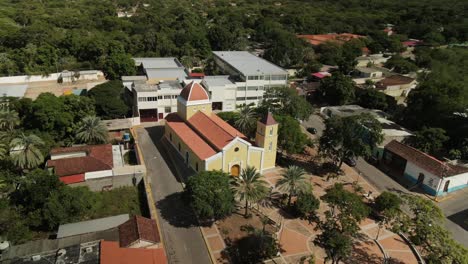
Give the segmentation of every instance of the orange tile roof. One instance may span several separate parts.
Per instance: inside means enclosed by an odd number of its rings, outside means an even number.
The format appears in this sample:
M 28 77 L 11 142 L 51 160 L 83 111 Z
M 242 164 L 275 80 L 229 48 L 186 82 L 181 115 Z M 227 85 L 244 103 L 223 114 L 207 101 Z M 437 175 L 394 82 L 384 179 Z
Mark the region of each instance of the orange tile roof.
M 120 248 L 118 242 L 105 241 L 101 241 L 100 258 L 100 264 L 132 264 L 136 263 L 141 264 L 167 264 L 167 259 L 163 248 L 156 248 L 152 249 L 142 248 Z
M 205 89 L 199 84 L 192 81 L 191 83 L 187 84 L 181 92 L 180 96 L 186 100 L 187 101 L 210 100 L 209 99 L 209 97 Z
M 108 170 L 112 169 L 113 163 L 112 144 L 105 144 L 103 145 L 90 145 L 74 147 L 56 148 L 50 151 L 51 155 L 68 153 L 79 152 L 85 152 L 87 156 L 81 157 L 66 158 L 51 160 L 47 161 L 47 167 L 54 167 L 55 174 L 58 176 L 66 176 L 79 174 L 89 172 Z
M 433 174 L 440 177 L 447 177 L 463 173 L 468 172 L 468 168 L 457 165 L 447 164 L 421 151 L 410 146 L 404 144 L 395 140 L 390 141 L 384 148 L 389 151 L 420 167 Z
M 167 124 L 188 147 L 202 160 L 204 160 L 209 157 L 213 156 L 216 152 L 211 146 L 194 131 L 175 113 L 170 113 L 172 114 L 167 115 L 166 120 Z
M 275 120 L 273 116 L 269 111 L 268 114 L 263 117 L 260 121 L 262 123 L 266 125 L 271 125 L 278 124 L 276 120 Z
M 240 132 L 231 126 L 223 120 L 214 114 L 207 115 L 203 112 L 199 111 L 188 120 L 189 125 L 195 130 L 197 131 L 200 136 L 210 143 L 216 150 L 220 151 L 228 144 L 237 136 L 245 139 L 246 137 Z
M 332 34 L 328 34 L 306 35 L 297 35 L 297 37 L 303 39 L 307 40 L 310 44 L 315 45 L 319 45 L 324 43 L 328 41 L 339 43 L 343 43 L 351 40 L 352 39 L 361 38 L 365 38 L 365 36 L 355 34 L 347 33 L 335 34 L 337 33 L 330 33 Z
M 121 247 L 127 247 L 134 243 L 135 241 L 140 240 L 144 240 L 155 244 L 160 242 L 160 237 L 155 220 L 150 219 L 140 216 L 133 216 L 133 217 L 118 227 L 119 235 L 119 241 Z

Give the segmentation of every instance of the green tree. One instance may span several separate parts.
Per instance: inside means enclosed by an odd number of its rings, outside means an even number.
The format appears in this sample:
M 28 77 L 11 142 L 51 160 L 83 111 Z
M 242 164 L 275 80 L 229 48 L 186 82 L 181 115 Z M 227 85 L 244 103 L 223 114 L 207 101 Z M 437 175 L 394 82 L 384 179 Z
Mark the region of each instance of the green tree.
M 44 161 L 44 157 L 39 148 L 40 146 L 44 144 L 43 140 L 37 136 L 32 134 L 28 135 L 21 133 L 16 137 L 10 142 L 10 155 L 13 162 L 16 166 L 24 170 L 36 168 L 39 165 Z
M 57 190 L 53 191 L 45 202 L 42 214 L 44 223 L 45 223 L 50 231 L 56 228 L 61 224 L 68 223 L 80 220 L 91 208 L 93 204 L 92 199 L 94 195 L 87 187 L 80 187 L 72 188 L 67 186 L 63 186 Z
M 294 118 L 302 120 L 307 120 L 313 112 L 313 108 L 310 104 L 304 97 L 298 96 L 295 90 L 285 87 L 274 87 L 269 89 L 265 92 L 266 98 L 262 102 L 258 110 L 261 114 L 267 114 L 267 112 L 271 112 L 276 115 L 288 115 Z
M 320 81 L 320 85 L 318 89 L 318 93 L 323 100 L 331 105 L 343 105 L 354 101 L 355 97 L 354 93 L 355 89 L 354 83 L 351 78 L 342 74 L 342 73 L 337 72 L 333 73 L 331 77 L 324 78 Z
M 278 146 L 281 150 L 292 154 L 301 152 L 307 144 L 308 140 L 307 135 L 302 132 L 299 122 L 295 119 L 290 116 L 284 115 L 275 115 L 275 120 L 279 123 L 278 132 Z
M 98 116 L 104 119 L 109 119 L 122 118 L 126 116 L 130 116 L 130 107 L 126 104 L 125 97 L 126 88 L 123 85 L 121 81 L 110 81 L 96 86 L 88 92 L 88 96 L 93 99 L 94 99 L 96 112 L 97 116 Z
M 398 73 L 403 74 L 407 74 L 414 71 L 418 70 L 418 67 L 412 62 L 401 57 L 402 56 L 395 55 L 387 61 L 384 65 L 385 67 L 390 69 Z
M 320 198 L 329 205 L 330 209 L 329 213 L 331 217 L 335 219 L 340 224 L 340 228 L 341 232 L 349 234 L 352 236 L 356 235 L 359 229 L 358 223 L 369 215 L 370 209 L 362 200 L 360 196 L 354 193 L 348 191 L 343 188 L 343 184 L 337 183 L 326 190 L 326 194 Z
M 429 263 L 465 263 L 468 258 L 468 251 L 464 247 L 453 240 L 450 236 L 447 230 L 442 227 L 444 216 L 440 208 L 431 201 L 422 197 L 411 195 L 407 195 L 403 197 L 406 205 L 410 208 L 411 216 L 409 223 L 410 240 L 415 244 L 421 247 L 423 251 L 423 255 Z
M 241 131 L 242 133 L 251 138 L 254 133 L 255 128 L 256 124 L 256 114 L 253 108 L 249 105 L 242 104 L 239 108 L 239 115 L 238 113 L 237 118 L 235 121 L 235 127 Z
M 109 54 L 105 57 L 103 62 L 102 69 L 107 79 L 114 80 L 120 79 L 122 75 L 123 76 L 135 75 L 136 71 L 135 67 L 135 63 L 131 56 L 124 51 L 123 47 L 119 44 L 113 44 L 110 48 Z
M 378 240 L 380 232 L 382 227 L 390 227 L 393 232 L 398 232 L 406 230 L 408 220 L 406 214 L 404 214 L 400 208 L 402 204 L 402 199 L 395 194 L 390 192 L 385 191 L 376 198 L 375 203 L 375 208 L 379 214 L 378 224 L 379 228 L 375 240 Z
M 338 264 L 341 260 L 346 259 L 351 255 L 352 249 L 352 237 L 348 234 L 341 232 L 337 222 L 332 218 L 328 217 L 326 221 L 320 224 L 320 229 L 323 231 L 314 239 L 314 244 L 319 246 L 325 249 L 327 256 L 325 260 L 331 260 L 331 264 Z
M 248 215 L 249 204 L 257 202 L 267 196 L 268 192 L 267 182 L 263 179 L 263 175 L 258 172 L 255 167 L 249 167 L 242 169 L 241 174 L 237 177 L 232 177 L 231 183 L 232 189 L 234 193 L 236 198 L 240 201 L 245 201 L 245 212 L 244 216 L 247 217 Z
M 227 111 L 228 112 L 223 112 L 217 113 L 218 118 L 219 117 L 228 123 L 233 126 L 235 126 L 235 121 L 239 119 L 239 112 Z
M 424 152 L 432 155 L 439 154 L 444 144 L 450 138 L 446 134 L 445 130 L 441 128 L 436 128 L 430 127 L 432 128 L 423 128 L 422 130 L 418 131 L 410 138 L 405 142 L 408 144 Z
M 310 184 L 309 180 L 305 171 L 303 168 L 294 165 L 290 165 L 281 175 L 281 177 L 276 184 L 276 187 L 280 190 L 288 193 L 288 206 L 290 206 L 292 197 L 298 195 L 298 193 L 306 191 L 309 188 Z
M 17 112 L 12 110 L 1 110 L 0 113 L 0 129 L 5 130 L 11 131 L 17 126 L 20 124 L 20 120 Z
M 78 129 L 76 133 L 76 138 L 81 142 L 88 144 L 99 144 L 106 143 L 108 139 L 108 131 L 105 125 L 101 122 L 100 118 L 93 116 L 85 116 L 80 123 Z
M 309 220 L 309 222 L 316 218 L 316 210 L 319 209 L 320 204 L 320 200 L 315 197 L 311 191 L 306 191 L 308 192 L 300 192 L 297 197 L 297 200 L 295 204 L 295 207 L 300 216 L 305 218 L 305 219 Z
M 356 89 L 355 95 L 356 93 L 357 104 L 365 108 L 374 109 L 378 109 L 383 111 L 387 110 L 388 106 L 388 104 L 387 99 L 385 94 L 379 91 L 372 88 L 367 88 L 369 89 Z
M 229 184 L 229 177 L 227 174 L 220 171 L 203 171 L 194 176 L 189 178 L 186 187 L 186 192 L 188 195 L 191 205 L 198 217 L 205 220 L 218 219 L 222 218 L 232 213 L 235 207 L 234 196 Z
M 361 115 L 342 117 L 332 117 L 326 120 L 325 123 L 326 127 L 320 140 L 320 145 L 319 149 L 320 153 L 331 158 L 334 163 L 340 168 L 345 158 L 362 157 L 367 157 L 371 155 L 373 149 L 383 140 L 382 129 L 380 122 L 374 117 L 368 114 L 361 114 Z

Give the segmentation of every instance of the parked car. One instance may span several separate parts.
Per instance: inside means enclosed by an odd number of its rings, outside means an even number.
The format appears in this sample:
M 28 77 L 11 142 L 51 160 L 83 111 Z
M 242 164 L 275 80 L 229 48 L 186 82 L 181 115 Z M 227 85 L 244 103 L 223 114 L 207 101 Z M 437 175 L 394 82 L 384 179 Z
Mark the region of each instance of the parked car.
M 346 158 L 343 160 L 344 162 L 345 163 L 351 167 L 355 167 L 356 166 L 356 162 L 354 158 L 352 157 L 348 158 Z
M 313 134 L 317 134 L 317 129 L 313 127 L 310 127 L 306 129 L 309 133 Z

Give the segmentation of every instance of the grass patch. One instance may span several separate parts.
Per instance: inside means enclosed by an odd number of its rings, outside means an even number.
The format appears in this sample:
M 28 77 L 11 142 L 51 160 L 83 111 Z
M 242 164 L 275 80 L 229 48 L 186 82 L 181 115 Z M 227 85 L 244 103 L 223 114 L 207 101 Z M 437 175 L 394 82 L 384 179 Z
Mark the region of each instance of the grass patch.
M 92 208 L 86 216 L 89 219 L 93 219 L 111 216 L 128 213 L 130 216 L 137 215 L 141 215 L 141 211 L 140 196 L 137 187 L 128 186 L 118 188 L 108 191 L 99 192 L 95 193 L 95 202 Z
M 138 165 L 138 164 L 135 151 L 134 150 L 130 150 L 124 154 L 124 158 L 125 164 L 130 165 Z

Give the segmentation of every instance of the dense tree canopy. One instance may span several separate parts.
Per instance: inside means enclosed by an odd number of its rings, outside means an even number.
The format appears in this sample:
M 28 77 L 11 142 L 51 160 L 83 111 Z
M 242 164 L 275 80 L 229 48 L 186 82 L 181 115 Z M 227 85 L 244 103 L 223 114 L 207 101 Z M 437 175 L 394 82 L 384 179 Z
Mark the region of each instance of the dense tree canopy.
M 187 183 L 186 192 L 191 205 L 198 217 L 204 220 L 219 219 L 228 215 L 233 212 L 235 204 L 234 199 L 234 194 L 230 188 L 228 175 L 220 171 L 203 171 L 192 177 L 190 177 Z
M 104 119 L 108 119 L 123 118 L 131 115 L 131 111 L 127 99 L 127 90 L 123 85 L 121 81 L 110 81 L 103 84 L 98 85 L 88 92 L 88 96 L 94 100 L 94 104 L 96 109 L 96 114 Z
M 326 120 L 325 123 L 326 127 L 320 140 L 320 152 L 332 159 L 333 162 L 340 168 L 345 158 L 362 157 L 366 157 L 370 156 L 372 151 L 383 139 L 381 124 L 376 119 L 376 118 L 368 114 L 360 114 L 362 115 L 343 117 L 332 117 Z
M 110 77 L 127 72 L 126 63 L 128 56 L 176 56 L 187 61 L 198 61 L 205 58 L 211 50 L 231 50 L 253 48 L 259 45 L 265 47 L 265 57 L 284 67 L 299 66 L 304 55 L 304 43 L 295 38 L 294 34 L 314 34 L 336 32 L 350 32 L 369 36 L 367 45 L 373 52 L 401 50 L 401 40 L 409 37 L 421 39 L 430 44 L 454 43 L 467 41 L 467 23 L 464 19 L 465 8 L 462 1 L 450 0 L 446 2 L 431 0 L 422 2 L 417 0 L 401 1 L 384 0 L 377 2 L 343 1 L 331 2 L 327 0 L 311 1 L 282 1 L 281 5 L 275 5 L 276 1 L 237 1 L 234 6 L 230 1 L 147 0 L 147 6 L 138 1 L 118 1 L 104 0 L 98 5 L 90 4 L 89 0 L 67 1 L 36 1 L 30 2 L 7 0 L 1 0 L 0 27 L 0 74 L 6 75 L 23 74 L 43 74 L 65 70 L 104 68 Z M 395 30 L 399 35 L 388 37 L 382 30 L 386 23 L 395 24 Z M 322 63 L 338 63 L 332 56 L 325 55 L 319 58 Z M 132 17 L 117 17 L 117 11 L 136 12 Z M 120 43 L 123 52 L 114 53 L 115 42 Z M 111 67 L 109 63 L 117 60 L 118 64 Z

